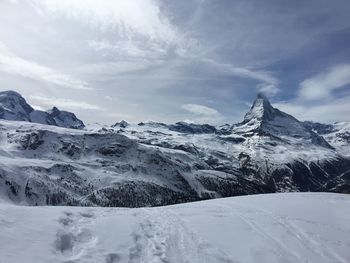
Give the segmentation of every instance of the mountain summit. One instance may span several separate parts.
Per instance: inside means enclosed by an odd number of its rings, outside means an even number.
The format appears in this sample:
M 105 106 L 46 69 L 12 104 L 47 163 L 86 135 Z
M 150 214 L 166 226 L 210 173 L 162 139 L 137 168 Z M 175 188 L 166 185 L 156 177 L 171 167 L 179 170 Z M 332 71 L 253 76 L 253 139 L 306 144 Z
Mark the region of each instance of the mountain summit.
M 0 118 L 2 119 L 13 120 L 26 121 L 30 121 L 30 119 L 29 114 L 35 110 L 25 101 L 25 100 L 20 94 L 14 91 L 3 91 L 5 92 L 0 92 Z
M 58 107 L 53 107 L 52 109 L 47 111 L 54 120 L 57 126 L 62 127 L 72 128 L 77 129 L 81 129 L 85 127 L 84 123 L 79 119 L 78 119 L 74 113 L 66 111 L 62 111 L 57 108 Z
M 51 125 L 68 128 L 81 129 L 85 127 L 84 123 L 76 117 L 74 113 L 59 110 L 55 107 L 51 110 L 47 112 L 33 109 L 19 93 L 9 90 L 11 91 L 6 91 L 0 92 L 0 119 L 19 121 L 24 121 L 37 123 Z
M 289 143 L 296 139 L 304 139 L 320 146 L 331 148 L 331 146 L 325 141 L 323 137 L 314 132 L 310 129 L 302 122 L 301 122 L 294 117 L 273 107 L 266 96 L 260 93 L 259 92 L 250 110 L 245 115 L 243 122 L 242 122 L 233 128 L 233 132 L 250 136 L 254 135 L 267 136 L 282 140 L 280 141 L 285 141 Z
M 271 103 L 269 101 L 265 95 L 261 93 L 259 93 L 252 106 L 249 112 L 246 113 L 244 118 L 244 122 L 248 122 L 252 120 L 252 119 L 263 120 L 263 119 L 268 120 L 272 120 L 278 110 L 272 107 Z

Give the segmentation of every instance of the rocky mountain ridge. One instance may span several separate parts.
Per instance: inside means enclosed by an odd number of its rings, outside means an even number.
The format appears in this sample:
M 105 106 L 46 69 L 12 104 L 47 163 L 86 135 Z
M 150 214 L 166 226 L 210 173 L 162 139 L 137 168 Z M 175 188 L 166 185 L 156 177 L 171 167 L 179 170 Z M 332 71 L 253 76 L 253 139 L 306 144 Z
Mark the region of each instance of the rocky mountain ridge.
M 36 110 L 32 108 L 20 94 L 14 91 L 4 91 L 0 93 L 0 119 L 19 121 L 24 121 L 37 123 L 57 126 L 61 127 L 77 129 L 81 129 L 85 127 L 84 123 L 76 117 L 74 113 L 69 112 L 65 111 L 61 111 L 56 107 L 54 107 L 50 110 L 46 111 Z
M 109 127 L 74 129 L 61 128 L 56 125 L 38 124 L 24 119 L 20 121 L 12 121 L 13 115 L 7 112 L 4 116 L 10 120 L 0 120 L 0 197 L 22 204 L 39 205 L 125 206 L 132 207 L 165 205 L 205 199 L 241 195 L 277 192 L 300 191 L 321 191 L 350 193 L 349 123 L 338 123 L 331 129 L 318 124 L 301 122 L 290 115 L 273 108 L 265 96 L 259 94 L 252 107 L 241 123 L 216 127 L 208 125 L 186 123 L 166 124 L 151 122 L 146 122 L 136 125 L 122 121 Z M 19 99 L 4 108 L 16 109 L 17 114 L 30 111 L 23 100 Z M 48 113 L 57 123 L 56 109 Z

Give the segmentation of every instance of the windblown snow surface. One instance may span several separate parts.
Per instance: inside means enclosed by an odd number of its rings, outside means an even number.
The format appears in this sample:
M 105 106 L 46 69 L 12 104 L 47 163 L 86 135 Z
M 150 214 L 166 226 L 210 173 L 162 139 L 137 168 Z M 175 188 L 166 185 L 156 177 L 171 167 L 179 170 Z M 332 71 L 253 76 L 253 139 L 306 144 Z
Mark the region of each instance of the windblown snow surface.
M 88 262 L 114 263 L 119 262 L 175 263 L 188 262 L 258 262 L 263 263 L 284 262 L 350 262 L 350 195 L 323 193 L 289 193 L 287 194 L 273 194 L 226 198 L 164 207 L 143 208 L 51 207 L 36 207 L 20 206 L 4 203 L 0 204 L 0 263 L 45 262 Z

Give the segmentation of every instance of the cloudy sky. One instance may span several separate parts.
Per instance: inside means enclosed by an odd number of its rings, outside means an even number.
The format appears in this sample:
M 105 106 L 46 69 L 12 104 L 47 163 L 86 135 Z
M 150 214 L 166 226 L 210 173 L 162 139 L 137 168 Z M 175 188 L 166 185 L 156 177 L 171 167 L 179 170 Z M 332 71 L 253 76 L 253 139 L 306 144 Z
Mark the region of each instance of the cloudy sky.
M 178 0 L 0 0 L 0 90 L 17 90 L 36 108 L 47 109 L 55 105 L 64 110 L 73 111 L 86 122 L 98 122 L 110 124 L 123 119 L 132 122 L 147 120 L 170 122 L 184 120 L 199 122 L 219 123 L 240 121 L 259 91 L 268 95 L 274 105 L 303 120 L 308 119 L 325 122 L 350 120 L 350 4 L 348 0 Z

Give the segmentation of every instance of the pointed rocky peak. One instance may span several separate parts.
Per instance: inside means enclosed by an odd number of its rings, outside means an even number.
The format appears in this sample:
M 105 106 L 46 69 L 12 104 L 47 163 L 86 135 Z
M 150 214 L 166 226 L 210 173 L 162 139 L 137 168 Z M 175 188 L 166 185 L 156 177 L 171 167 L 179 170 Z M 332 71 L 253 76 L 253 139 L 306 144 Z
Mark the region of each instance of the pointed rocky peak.
M 57 126 L 61 127 L 77 129 L 81 129 L 85 127 L 84 123 L 79 119 L 78 119 L 74 113 L 66 111 L 62 111 L 57 108 L 58 107 L 53 107 L 52 109 L 47 112 L 50 114 L 50 115 L 54 120 Z
M 264 94 L 260 93 L 259 93 L 256 98 L 250 110 L 246 114 L 244 118 L 244 122 L 248 122 L 252 120 L 252 119 L 261 120 L 272 120 L 276 112 L 276 109 L 272 107 L 268 99 Z
M 54 106 L 51 110 L 48 110 L 48 113 L 53 117 L 54 117 L 58 116 L 61 112 L 58 108 Z
M 52 109 L 53 112 L 60 112 L 58 108 L 54 106 Z
M 243 122 L 233 127 L 232 130 L 234 133 L 241 134 L 248 136 L 256 135 L 265 136 L 276 139 L 279 141 L 288 141 L 288 143 L 292 143 L 298 140 L 305 139 L 305 143 L 312 143 L 312 144 L 328 148 L 332 148 L 323 138 L 309 128 L 303 123 L 299 121 L 294 117 L 273 107 L 272 106 L 266 96 L 262 94 L 258 94 L 250 110 L 246 114 Z
M 112 128 L 127 128 L 129 125 L 129 123 L 124 120 L 123 120 L 119 122 L 118 122 L 113 125 L 112 124 Z

